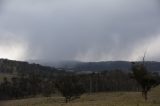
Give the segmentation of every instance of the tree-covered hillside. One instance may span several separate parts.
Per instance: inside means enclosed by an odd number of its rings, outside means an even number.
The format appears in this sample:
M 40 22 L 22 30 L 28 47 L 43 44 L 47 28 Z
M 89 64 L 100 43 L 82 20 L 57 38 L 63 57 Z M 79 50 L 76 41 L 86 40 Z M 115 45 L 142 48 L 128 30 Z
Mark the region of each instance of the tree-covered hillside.
M 94 72 L 98 72 L 106 70 L 110 71 L 113 70 L 121 70 L 125 72 L 131 72 L 132 65 L 131 62 L 127 61 L 110 61 L 94 62 L 83 62 L 71 61 L 73 62 L 69 61 L 70 62 L 65 61 L 67 62 L 62 62 L 57 65 L 54 66 L 59 67 L 66 69 L 67 70 L 76 71 L 80 72 L 78 71 L 88 72 L 86 71 Z M 160 73 L 160 62 L 148 61 L 145 62 L 145 63 L 148 70 L 152 72 L 156 72 Z
M 39 64 L 25 62 L 19 61 L 10 60 L 4 59 L 0 59 L 0 73 L 11 74 L 15 74 L 20 73 L 27 74 L 35 72 L 37 73 L 46 74 L 61 72 L 63 71 L 61 70 L 57 70 L 57 69 L 53 67 L 43 66 Z

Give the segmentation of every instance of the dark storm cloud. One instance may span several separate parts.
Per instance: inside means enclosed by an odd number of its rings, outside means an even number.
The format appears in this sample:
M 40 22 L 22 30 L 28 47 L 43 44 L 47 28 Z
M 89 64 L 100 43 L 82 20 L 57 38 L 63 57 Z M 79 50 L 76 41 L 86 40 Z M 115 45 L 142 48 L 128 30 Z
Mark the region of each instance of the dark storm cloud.
M 0 13 L 3 5 L 3 3 L 5 1 L 2 0 L 0 0 Z
M 62 60 L 74 60 L 89 61 L 112 60 L 135 60 L 141 56 L 147 48 L 151 48 L 148 54 L 149 59 L 152 59 L 152 56 L 156 60 L 159 55 L 160 51 L 157 51 L 155 47 L 160 46 L 160 38 L 159 40 L 160 32 L 160 8 L 157 0 L 120 0 L 69 0 L 34 0 L 8 0 L 3 9 L 0 20 L 0 31 L 1 36 L 7 33 L 11 33 L 14 38 L 18 38 L 22 40 L 18 45 L 25 45 L 25 51 L 28 52 L 24 54 L 25 59 L 43 59 L 47 61 Z M 12 41 L 16 39 L 10 39 Z

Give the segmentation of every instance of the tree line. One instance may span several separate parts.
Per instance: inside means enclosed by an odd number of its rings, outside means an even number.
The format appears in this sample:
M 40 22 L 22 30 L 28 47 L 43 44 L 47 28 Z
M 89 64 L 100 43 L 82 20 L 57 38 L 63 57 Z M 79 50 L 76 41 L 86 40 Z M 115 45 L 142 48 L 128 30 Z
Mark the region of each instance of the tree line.
M 82 93 L 105 92 L 116 91 L 137 91 L 141 88 L 133 78 L 132 80 L 128 74 L 129 73 L 125 73 L 119 70 L 114 70 L 116 71 L 106 71 L 99 73 L 84 74 L 68 73 L 70 72 L 56 74 L 52 73 L 53 74 L 46 75 L 36 72 L 28 73 L 30 74 L 25 74 L 19 73 L 18 75 L 11 78 L 4 78 L 4 79 L 0 85 L 0 99 L 16 99 L 23 98 L 34 97 L 38 95 L 46 96 L 50 96 L 53 94 L 61 92 L 63 96 L 67 98 L 67 101 L 71 99 L 71 97 L 75 96 L 78 97 Z

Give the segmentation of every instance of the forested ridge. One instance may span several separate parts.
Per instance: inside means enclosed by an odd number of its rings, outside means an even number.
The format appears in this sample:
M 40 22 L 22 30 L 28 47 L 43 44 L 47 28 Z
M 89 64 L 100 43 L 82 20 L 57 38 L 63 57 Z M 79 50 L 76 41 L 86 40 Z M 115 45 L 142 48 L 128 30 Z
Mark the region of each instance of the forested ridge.
M 110 71 L 111 70 L 117 70 L 115 69 L 123 70 L 125 72 L 131 72 L 132 64 L 130 61 L 108 61 L 92 62 L 85 62 L 71 61 L 67 61 L 65 62 L 61 62 L 58 64 L 52 65 L 54 66 L 63 68 L 67 70 L 71 70 L 79 72 L 89 72 L 87 71 L 94 72 L 98 72 L 106 70 Z M 160 73 L 160 62 L 152 61 L 146 61 L 145 63 L 148 70 L 152 72 L 156 72 Z M 141 61 L 137 61 L 137 63 L 139 62 Z
M 11 74 L 20 73 L 25 73 L 23 74 L 33 72 L 35 71 L 41 73 L 50 73 L 55 72 L 59 72 L 61 71 L 57 71 L 57 69 L 53 67 L 45 66 L 43 66 L 39 64 L 31 63 L 20 61 L 11 60 L 5 59 L 0 59 L 0 73 L 7 73 Z

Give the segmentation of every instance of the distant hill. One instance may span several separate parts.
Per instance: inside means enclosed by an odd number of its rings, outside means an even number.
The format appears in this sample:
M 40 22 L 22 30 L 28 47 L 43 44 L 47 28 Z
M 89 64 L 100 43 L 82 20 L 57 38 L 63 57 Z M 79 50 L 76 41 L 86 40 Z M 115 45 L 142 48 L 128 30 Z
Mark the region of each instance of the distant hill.
M 37 72 L 42 74 L 51 73 L 61 73 L 66 72 L 63 70 L 77 72 L 82 72 L 86 73 L 95 72 L 107 71 L 118 70 L 116 69 L 121 70 L 125 72 L 130 72 L 131 70 L 132 63 L 128 61 L 111 61 L 93 62 L 87 62 L 71 61 L 53 62 L 44 63 L 36 61 L 40 64 L 37 64 L 33 63 L 33 60 L 32 63 L 25 62 L 19 61 L 10 60 L 4 59 L 0 59 L 0 73 L 10 73 L 14 74 L 15 73 L 21 73 L 19 72 L 26 73 Z M 146 66 L 150 72 L 156 72 L 160 73 L 160 62 L 151 61 L 146 61 L 148 62 L 145 62 Z M 41 64 L 43 65 L 40 65 Z
M 78 71 L 88 72 L 92 72 L 107 71 L 107 70 L 109 71 L 118 69 L 127 72 L 131 71 L 131 69 L 132 63 L 128 61 L 110 61 L 94 62 L 84 62 L 72 61 L 68 61 L 70 62 L 65 61 L 65 62 L 58 63 L 60 64 L 55 66 L 58 67 L 60 67 L 65 69 L 69 71 L 76 71 L 80 72 Z M 156 72 L 160 73 L 160 62 L 150 61 L 146 61 L 145 63 L 147 68 L 148 68 L 149 71 Z
M 53 67 L 45 66 L 43 66 L 39 64 L 31 63 L 20 61 L 11 60 L 5 59 L 0 59 L 0 73 L 9 74 L 15 74 L 19 73 L 28 74 L 35 72 L 36 73 L 45 74 L 43 75 L 47 74 L 52 73 L 62 72 L 62 69 L 61 71 Z

